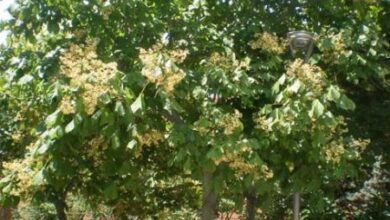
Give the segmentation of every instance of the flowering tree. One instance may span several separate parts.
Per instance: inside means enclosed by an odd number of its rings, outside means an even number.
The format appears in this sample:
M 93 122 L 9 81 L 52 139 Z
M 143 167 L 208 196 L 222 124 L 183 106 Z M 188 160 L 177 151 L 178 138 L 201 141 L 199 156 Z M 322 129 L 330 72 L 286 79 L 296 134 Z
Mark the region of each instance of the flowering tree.
M 183 209 L 198 209 L 202 206 L 202 219 L 214 219 L 219 201 L 219 210 L 241 211 L 246 196 L 247 217 L 254 216 L 257 205 L 261 206 L 265 213 L 271 213 L 270 208 L 277 205 L 272 199 L 280 195 L 287 196 L 297 190 L 304 192 L 305 199 L 312 201 L 313 210 L 321 211 L 329 200 L 333 187 L 346 177 L 353 177 L 356 173 L 357 163 L 369 142 L 365 139 L 355 139 L 348 130 L 348 112 L 357 108 L 346 92 L 353 83 L 367 89 L 371 86 L 370 80 L 374 79 L 385 85 L 390 68 L 379 60 L 389 56 L 389 47 L 379 19 L 386 5 L 375 2 L 354 3 L 347 1 L 327 1 L 323 3 L 293 2 L 298 6 L 292 9 L 291 1 L 259 1 L 258 5 L 250 1 L 173 1 L 169 3 L 158 1 L 71 1 L 47 0 L 22 2 L 11 12 L 15 18 L 4 24 L 4 28 L 11 30 L 8 42 L 1 52 L 1 74 L 0 78 L 1 102 L 1 151 L 3 156 L 0 203 L 9 205 L 24 201 L 35 203 L 46 201 L 54 203 L 59 219 L 66 219 L 67 198 L 74 195 L 82 196 L 92 205 L 105 204 L 113 207 L 116 216 L 130 217 L 166 216 Z M 283 37 L 290 27 L 309 29 L 318 33 L 318 49 L 308 64 L 299 59 L 291 60 Z M 360 6 L 369 4 L 368 17 L 363 17 Z M 285 16 L 281 24 L 274 16 Z M 326 12 L 326 16 L 317 21 L 318 15 Z M 347 20 L 339 18 L 340 14 L 351 17 Z M 368 50 L 367 54 L 361 55 L 361 48 Z M 335 23 L 328 16 L 344 22 Z M 355 33 L 356 23 L 361 28 Z

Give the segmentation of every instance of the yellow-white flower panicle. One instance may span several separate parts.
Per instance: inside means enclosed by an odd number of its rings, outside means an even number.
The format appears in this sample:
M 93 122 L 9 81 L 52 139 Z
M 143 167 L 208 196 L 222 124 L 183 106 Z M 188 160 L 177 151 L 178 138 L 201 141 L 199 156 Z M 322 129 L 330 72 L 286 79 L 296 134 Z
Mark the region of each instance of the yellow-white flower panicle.
M 252 41 L 248 44 L 250 45 L 252 49 L 257 50 L 255 49 L 260 49 L 270 53 L 276 54 L 280 54 L 284 53 L 286 47 L 286 43 L 284 42 L 276 36 L 270 33 L 266 32 L 261 32 L 263 33 L 259 33 L 255 34 L 255 40 Z
M 214 160 L 215 165 L 224 164 L 230 168 L 235 171 L 236 178 L 239 178 L 245 175 L 250 175 L 256 180 L 268 180 L 273 178 L 274 174 L 272 170 L 264 163 L 260 165 L 258 164 L 248 162 L 246 157 L 250 154 L 254 153 L 251 146 L 247 146 L 247 142 L 245 141 L 238 141 L 236 146 L 239 146 L 239 149 L 235 149 L 227 148 L 224 149 L 224 155 L 219 158 Z
M 184 49 L 175 49 L 177 50 L 173 50 L 168 52 L 170 57 L 175 63 L 180 64 L 184 62 L 187 57 L 187 56 L 189 53 L 189 51 Z
M 87 114 L 91 115 L 95 111 L 98 101 L 98 99 L 102 94 L 110 92 L 110 88 L 109 81 L 114 78 L 118 71 L 116 62 L 105 63 L 98 59 L 96 52 L 96 43 L 92 42 L 89 42 L 85 45 L 80 45 L 72 44 L 60 57 L 60 68 L 61 74 L 65 75 L 70 81 L 69 86 L 75 88 L 81 88 L 82 92 L 81 97 Z M 65 114 L 71 114 L 73 111 L 70 106 L 71 106 L 67 99 L 64 99 L 60 106 Z
M 263 115 L 260 114 L 254 117 L 255 126 L 256 128 L 264 131 L 267 132 L 267 133 L 272 131 L 272 120 L 270 119 L 268 119 Z
M 337 164 L 339 163 L 345 151 L 344 145 L 341 143 L 337 142 L 333 142 L 328 146 L 323 149 L 323 155 L 325 156 L 325 160 L 332 163 Z
M 348 51 L 344 40 L 343 32 L 341 32 L 336 34 L 334 33 L 330 34 L 326 36 L 323 44 L 319 45 L 323 53 L 322 56 L 323 61 L 328 64 L 333 63 L 338 64 L 341 56 L 343 55 L 346 56 L 348 55 Z
M 325 75 L 321 68 L 317 66 L 305 63 L 302 59 L 296 59 L 296 60 L 288 65 L 287 70 L 287 75 L 292 77 L 296 77 L 297 78 L 307 85 L 311 87 L 313 91 L 320 92 L 322 91 L 324 86 L 325 86 Z
M 164 140 L 164 134 L 158 130 L 152 129 L 147 132 L 141 134 L 137 134 L 136 137 L 141 146 L 148 146 L 157 145 Z
M 215 137 L 221 134 L 228 136 L 232 135 L 237 132 L 241 131 L 243 128 L 243 123 L 241 122 L 242 114 L 241 112 L 235 109 L 234 113 L 229 113 L 223 114 L 219 111 L 214 111 L 206 115 L 198 121 L 194 123 L 193 129 L 197 131 L 203 135 L 210 135 L 211 137 Z
M 72 98 L 68 96 L 64 96 L 61 101 L 58 108 L 62 113 L 66 115 L 70 114 L 74 114 L 76 112 L 75 103 L 70 99 Z
M 137 143 L 138 143 L 136 148 L 134 152 L 137 158 L 141 156 L 143 151 L 144 147 L 158 147 L 158 145 L 164 142 L 165 138 L 164 132 L 154 129 L 150 129 L 142 133 L 137 133 L 135 136 Z
M 231 135 L 237 130 L 243 127 L 241 120 L 242 116 L 242 113 L 237 110 L 236 109 L 234 113 L 230 113 L 223 115 L 219 121 L 218 126 L 222 128 L 223 128 L 223 133 L 226 135 Z
M 326 162 L 335 164 L 339 164 L 343 158 L 348 159 L 359 159 L 361 155 L 362 152 L 366 149 L 370 142 L 370 140 L 368 139 L 354 139 L 347 143 L 343 143 L 340 139 L 339 141 L 334 141 L 330 143 L 322 149 L 322 154 L 324 157 Z
M 37 171 L 32 168 L 36 162 L 30 156 L 20 160 L 16 160 L 9 162 L 2 162 L 3 171 L 3 175 L 12 177 L 15 184 L 10 191 L 10 195 L 20 197 L 24 200 L 25 199 L 29 199 L 28 195 L 30 191 L 37 187 L 42 187 L 41 183 L 34 182 L 34 178 L 39 175 L 39 171 Z
M 142 73 L 146 78 L 149 82 L 154 83 L 168 93 L 172 93 L 176 85 L 180 83 L 185 76 L 185 72 L 180 68 L 176 65 L 184 62 L 188 54 L 188 50 L 180 50 L 164 51 L 161 44 L 158 44 L 147 50 L 141 48 L 140 51 L 139 57 L 143 65 Z
M 101 165 L 106 158 L 106 151 L 108 147 L 108 145 L 106 142 L 104 137 L 102 136 L 93 136 L 88 142 L 86 149 L 87 156 L 91 159 L 91 162 L 95 168 Z

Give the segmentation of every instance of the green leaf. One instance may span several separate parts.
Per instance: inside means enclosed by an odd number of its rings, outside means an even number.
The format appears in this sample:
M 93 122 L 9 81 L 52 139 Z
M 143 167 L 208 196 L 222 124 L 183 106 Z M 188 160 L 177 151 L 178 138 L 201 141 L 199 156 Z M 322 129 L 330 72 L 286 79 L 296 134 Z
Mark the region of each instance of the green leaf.
M 75 122 L 73 119 L 71 122 L 66 125 L 65 129 L 65 133 L 68 133 L 74 130 L 75 126 Z
M 204 171 L 213 172 L 217 169 L 216 168 L 215 164 L 212 160 L 208 159 L 205 159 L 202 165 L 204 166 L 202 167 L 206 170 Z
M 368 52 L 369 52 L 370 55 L 375 56 L 377 55 L 377 51 L 375 49 L 371 48 L 370 48 Z
M 43 144 L 39 146 L 39 147 L 36 151 L 37 154 L 41 155 L 45 153 L 46 153 L 50 146 L 48 143 L 43 143 Z
M 143 109 L 143 94 L 140 94 L 131 106 L 131 110 L 134 114 L 135 113 L 138 111 Z
M 355 108 L 356 107 L 354 102 L 345 95 L 342 95 L 340 99 L 338 101 L 338 103 L 337 103 L 339 107 L 345 110 L 354 110 Z
M 43 185 L 44 183 L 45 178 L 44 180 L 43 170 L 40 170 L 39 172 L 35 174 L 32 180 L 33 185 Z
M 309 112 L 309 116 L 314 119 L 316 119 L 320 117 L 324 112 L 324 107 L 322 103 L 317 99 L 313 101 L 311 110 Z
M 133 98 L 133 95 L 130 89 L 129 88 L 125 88 L 123 92 L 124 92 L 124 97 L 126 102 L 130 102 Z
M 53 127 L 56 123 L 59 115 L 59 110 L 56 110 L 56 111 L 48 116 L 45 121 L 46 126 L 49 128 Z
M 2 188 L 7 184 L 9 184 L 7 183 L 11 180 L 11 176 L 6 176 L 1 179 L 0 180 L 0 188 Z
M 252 163 L 253 163 L 259 166 L 263 165 L 264 163 L 261 159 L 256 153 L 252 159 Z
M 74 120 L 74 122 L 76 126 L 80 124 L 83 120 L 83 118 L 80 114 L 76 114 L 73 120 Z
M 7 186 L 2 189 L 2 192 L 5 194 L 9 194 L 11 192 L 12 188 L 12 183 L 9 183 Z
M 126 147 L 131 150 L 135 148 L 134 147 L 137 145 L 137 141 L 135 140 L 131 140 L 127 145 Z
M 284 92 L 280 93 L 276 96 L 275 101 L 275 103 L 281 103 L 284 97 Z
M 274 93 L 278 93 L 280 90 L 280 86 L 284 84 L 286 80 L 286 76 L 284 73 L 273 86 L 272 88 L 272 92 Z
M 174 100 L 172 99 L 167 99 L 169 98 L 165 99 L 165 104 L 164 109 L 169 110 L 167 111 L 172 112 L 173 110 L 178 112 L 181 113 L 185 112 L 185 109 L 178 103 Z
M 117 112 L 120 116 L 124 116 L 125 114 L 124 106 L 123 106 L 122 102 L 118 101 L 117 100 L 115 107 L 115 112 Z
M 356 55 L 358 62 L 364 65 L 368 64 L 367 63 L 367 60 L 358 54 L 359 55 Z
M 108 104 L 111 102 L 111 97 L 107 94 L 106 93 L 102 94 L 99 98 L 99 100 L 103 103 L 107 105 Z
M 333 45 L 332 40 L 331 38 L 325 38 L 322 43 L 322 45 L 324 48 L 325 49 L 331 49 Z
M 333 101 L 335 101 L 339 99 L 340 97 L 340 93 L 337 87 L 334 86 L 330 86 L 329 88 L 326 96 L 328 100 Z
M 213 148 L 209 150 L 206 156 L 208 158 L 215 160 L 221 158 L 223 154 L 220 148 L 218 147 L 213 147 Z
M 301 84 L 300 80 L 296 79 L 292 85 L 288 87 L 288 91 L 292 93 L 297 93 L 299 90 L 301 86 Z
M 54 139 L 56 139 L 62 137 L 64 133 L 63 128 L 61 126 L 57 126 L 53 128 L 48 131 L 48 134 L 49 138 Z
M 215 192 L 218 193 L 222 191 L 224 187 L 224 183 L 223 178 L 222 176 L 216 176 L 218 177 L 214 177 L 214 181 L 212 182 L 213 186 Z
M 113 124 L 115 120 L 114 119 L 114 114 L 106 109 L 102 109 L 102 112 L 99 123 L 101 125 L 109 124 Z
M 112 138 L 112 145 L 114 149 L 115 147 L 115 149 L 120 147 L 120 141 L 119 137 L 117 133 L 115 133 Z
M 111 183 L 111 184 L 107 186 L 104 190 L 104 195 L 107 200 L 113 200 L 117 198 L 118 196 L 118 191 L 117 187 L 115 183 Z
M 30 82 L 34 79 L 33 76 L 32 76 L 28 74 L 26 75 L 25 75 L 19 79 L 18 83 L 22 85 L 25 84 L 29 83 Z

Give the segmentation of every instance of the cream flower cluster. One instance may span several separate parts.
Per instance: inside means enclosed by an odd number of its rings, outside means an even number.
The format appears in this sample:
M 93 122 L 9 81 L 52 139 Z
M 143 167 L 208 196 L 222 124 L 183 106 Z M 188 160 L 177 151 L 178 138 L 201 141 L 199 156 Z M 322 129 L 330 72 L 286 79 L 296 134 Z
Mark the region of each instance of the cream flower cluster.
M 101 11 L 102 18 L 107 21 L 109 20 L 110 16 L 114 10 L 113 6 L 106 6 L 102 8 Z
M 243 154 L 245 152 L 225 152 L 225 154 L 220 158 L 215 161 L 214 161 L 216 165 L 223 163 L 235 171 L 236 178 L 237 177 L 242 177 L 243 175 L 247 175 L 249 174 L 253 176 L 255 180 L 259 180 L 262 179 L 267 180 L 273 178 L 273 174 L 274 175 L 272 170 L 270 170 L 268 166 L 264 164 L 260 166 L 250 163 L 246 162 L 244 157 Z
M 106 150 L 108 146 L 105 142 L 105 140 L 103 136 L 96 136 L 94 137 L 88 141 L 88 145 L 86 150 L 87 152 L 88 157 L 92 159 L 92 163 L 94 167 L 97 167 L 102 164 L 102 162 L 104 159 L 105 155 L 106 155 L 104 151 Z
M 286 46 L 287 45 L 276 36 L 270 33 L 266 32 L 265 32 L 255 34 L 256 39 L 252 41 L 249 43 L 252 49 L 261 49 L 266 51 L 270 53 L 279 54 L 280 54 L 284 53 Z
M 140 51 L 139 57 L 143 65 L 142 74 L 146 77 L 149 82 L 154 83 L 162 88 L 166 92 L 171 94 L 174 88 L 185 76 L 185 72 L 176 65 L 182 63 L 186 58 L 188 54 L 188 50 L 179 50 L 181 49 L 165 52 L 161 44 L 156 44 L 150 49 L 146 50 L 141 48 Z
M 350 142 L 351 143 L 345 144 L 341 143 L 341 141 L 337 142 L 335 141 L 331 143 L 325 148 L 324 148 L 322 152 L 325 157 L 325 160 L 332 163 L 337 164 L 341 161 L 341 159 L 346 151 L 348 150 L 350 152 L 348 155 L 350 157 L 349 159 L 355 158 L 356 159 L 360 157 L 360 153 L 365 150 L 368 145 L 369 145 L 370 141 L 369 139 L 355 139 Z
M 259 114 L 259 115 L 254 118 L 254 122 L 256 123 L 256 128 L 267 132 L 271 132 L 272 130 L 272 123 L 271 123 L 272 121 L 268 119 L 264 116 Z
M 323 155 L 325 156 L 325 160 L 332 163 L 337 164 L 339 163 L 345 151 L 345 149 L 342 143 L 334 142 L 333 141 L 330 145 L 323 150 Z
M 141 146 L 149 146 L 156 145 L 163 141 L 164 139 L 164 134 L 158 130 L 152 129 L 142 134 L 137 134 L 136 137 Z
M 216 118 L 216 114 L 220 114 L 220 112 L 216 111 L 209 113 L 211 115 L 206 115 L 206 120 L 210 121 L 206 124 L 208 125 L 204 125 L 200 123 L 195 123 L 194 128 L 194 129 L 202 134 L 207 134 L 212 136 L 216 136 L 219 131 L 223 131 L 223 134 L 228 136 L 233 134 L 235 130 L 236 130 L 242 126 L 241 120 L 240 120 L 242 117 L 242 113 L 237 110 L 236 109 L 234 113 L 228 113 L 221 115 L 219 115 L 218 120 L 214 121 L 212 118 Z M 215 123 L 211 123 L 213 120 L 214 122 Z
M 346 46 L 344 41 L 342 33 L 341 32 L 337 34 L 332 34 L 328 36 L 331 39 L 332 43 L 332 47 L 330 48 L 325 49 L 323 53 L 323 59 L 325 63 L 338 63 L 339 57 L 340 55 L 344 55 L 347 54 Z
M 238 129 L 242 124 L 240 119 L 242 118 L 242 113 L 237 110 L 234 111 L 236 112 L 223 115 L 221 119 L 219 120 L 218 125 L 218 126 L 223 128 L 225 136 L 226 135 L 232 135 L 236 129 Z
M 297 59 L 293 62 L 288 65 L 287 70 L 287 75 L 291 76 L 296 77 L 307 85 L 308 85 L 314 90 L 312 91 L 320 92 L 323 90 L 324 84 L 324 74 L 322 70 L 317 66 L 308 64 L 306 63 L 301 59 Z
M 66 115 L 70 114 L 74 114 L 76 111 L 76 110 L 75 106 L 73 102 L 69 96 L 64 96 L 61 101 L 59 105 L 59 109 L 62 113 Z
M 118 71 L 116 62 L 105 63 L 98 59 L 96 52 L 96 43 L 89 42 L 84 46 L 73 44 L 60 56 L 60 69 L 61 73 L 70 79 L 70 87 L 78 88 L 82 88 L 82 94 L 81 96 L 86 112 L 91 115 L 95 110 L 98 102 L 98 99 L 101 95 L 110 91 L 109 80 L 115 77 L 115 76 Z M 62 105 L 65 114 L 72 113 L 70 99 L 63 99 Z M 65 102 L 69 100 L 69 104 Z
M 231 168 L 236 171 L 236 175 L 238 176 L 242 176 L 246 174 L 253 173 L 257 172 L 256 171 L 255 169 L 256 169 L 255 165 L 248 163 L 245 162 L 244 158 L 241 157 L 241 156 L 231 153 L 225 153 L 222 157 L 215 161 L 216 164 L 224 163 L 228 165 Z
M 237 59 L 236 58 L 234 55 L 228 56 L 225 55 L 217 52 L 213 52 L 215 53 L 212 53 L 208 60 L 208 62 L 223 69 L 230 71 L 236 69 L 247 69 L 249 68 L 250 60 L 249 58 L 246 58 L 241 61 Z
M 16 143 L 20 143 L 22 141 L 23 137 L 22 133 L 18 131 L 14 131 L 16 132 L 12 133 L 11 137 L 14 142 Z
M 33 179 L 38 172 L 31 169 L 31 165 L 32 166 L 34 162 L 32 158 L 28 157 L 22 160 L 16 160 L 9 162 L 4 162 L 2 163 L 3 169 L 3 173 L 6 175 L 12 175 L 16 182 L 16 186 L 12 188 L 10 194 L 14 196 L 22 196 L 28 193 L 28 192 L 34 185 Z

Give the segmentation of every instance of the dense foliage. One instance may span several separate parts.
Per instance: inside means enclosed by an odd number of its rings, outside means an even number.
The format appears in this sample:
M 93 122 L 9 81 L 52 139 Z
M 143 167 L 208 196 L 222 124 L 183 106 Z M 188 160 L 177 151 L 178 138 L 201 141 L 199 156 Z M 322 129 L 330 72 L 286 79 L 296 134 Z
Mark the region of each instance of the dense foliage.
M 390 132 L 390 28 L 387 21 L 390 17 L 390 2 L 385 0 L 341 0 L 318 1 L 296 0 L 242 0 L 238 1 L 180 0 L 169 1 L 149 0 L 85 0 L 29 0 L 19 2 L 10 11 L 14 19 L 1 24 L 2 30 L 10 30 L 7 43 L 0 51 L 0 157 L 1 161 L 0 204 L 11 206 L 28 204 L 55 214 L 60 219 L 70 218 L 75 203 L 82 202 L 86 210 L 97 210 L 104 206 L 116 217 L 161 218 L 189 218 L 197 216 L 214 195 L 217 199 L 219 212 L 244 212 L 246 200 L 254 196 L 259 216 L 280 220 L 290 215 L 290 196 L 299 190 L 303 196 L 302 217 L 319 219 L 360 217 L 364 219 L 375 214 L 379 218 L 389 216 L 389 197 L 386 188 L 389 184 L 389 174 L 386 170 Z M 309 61 L 291 57 L 285 37 L 287 31 L 302 28 L 316 33 L 316 47 Z

